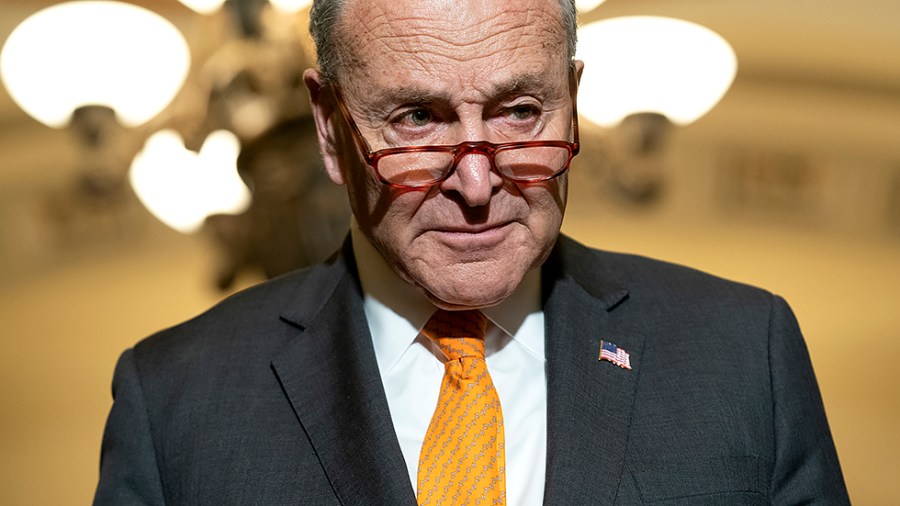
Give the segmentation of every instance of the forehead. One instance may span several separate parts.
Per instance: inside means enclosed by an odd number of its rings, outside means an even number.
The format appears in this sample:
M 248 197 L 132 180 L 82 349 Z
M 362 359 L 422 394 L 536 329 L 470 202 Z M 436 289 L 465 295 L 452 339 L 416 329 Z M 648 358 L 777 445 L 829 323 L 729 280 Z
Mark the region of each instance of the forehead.
M 565 33 L 558 0 L 349 0 L 343 11 L 337 39 L 343 62 L 339 78 L 343 86 L 353 88 L 354 84 L 367 87 L 447 88 L 440 91 L 452 92 L 452 88 L 486 91 L 493 83 L 515 80 L 524 75 L 555 79 L 568 68 Z

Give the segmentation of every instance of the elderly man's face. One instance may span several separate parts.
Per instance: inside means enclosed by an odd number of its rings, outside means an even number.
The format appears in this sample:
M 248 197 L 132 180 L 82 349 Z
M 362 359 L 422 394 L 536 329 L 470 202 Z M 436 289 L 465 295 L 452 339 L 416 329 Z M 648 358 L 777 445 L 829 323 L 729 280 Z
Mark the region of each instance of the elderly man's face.
M 343 11 L 338 34 L 344 63 L 337 77 L 350 112 L 372 149 L 418 144 L 454 144 L 465 141 L 571 140 L 572 118 L 569 66 L 559 4 L 556 0 L 463 1 L 455 0 L 350 0 Z M 312 95 L 327 171 L 335 182 L 347 185 L 353 211 L 361 229 L 401 277 L 425 293 L 434 304 L 446 308 L 494 306 L 512 293 L 529 270 L 542 264 L 557 238 L 566 202 L 566 177 L 530 184 L 507 181 L 491 170 L 489 159 L 483 154 L 466 154 L 448 179 L 426 189 L 401 189 L 382 184 L 365 163 L 335 105 L 316 71 L 307 71 L 306 80 Z

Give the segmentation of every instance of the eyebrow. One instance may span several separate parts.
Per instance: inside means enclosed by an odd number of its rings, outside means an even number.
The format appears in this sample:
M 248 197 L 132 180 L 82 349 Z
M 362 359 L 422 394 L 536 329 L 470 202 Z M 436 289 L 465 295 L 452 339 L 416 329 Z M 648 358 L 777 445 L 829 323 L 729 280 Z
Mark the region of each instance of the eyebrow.
M 373 96 L 372 103 L 397 103 L 424 104 L 452 100 L 448 92 L 429 90 L 412 86 L 403 86 L 384 90 Z M 486 94 L 489 98 L 503 97 L 523 92 L 547 92 L 553 88 L 546 77 L 537 73 L 524 73 L 494 85 L 489 88 Z
M 550 92 L 553 87 L 545 75 L 534 73 L 527 73 L 514 76 L 512 79 L 499 83 L 491 88 L 490 93 L 490 97 L 505 97 L 522 93 L 523 92 L 536 92 L 546 94 Z
M 448 93 L 431 91 L 416 87 L 402 87 L 387 89 L 373 95 L 370 101 L 373 110 L 381 109 L 373 104 L 424 104 L 433 103 L 439 101 L 450 101 L 450 96 Z

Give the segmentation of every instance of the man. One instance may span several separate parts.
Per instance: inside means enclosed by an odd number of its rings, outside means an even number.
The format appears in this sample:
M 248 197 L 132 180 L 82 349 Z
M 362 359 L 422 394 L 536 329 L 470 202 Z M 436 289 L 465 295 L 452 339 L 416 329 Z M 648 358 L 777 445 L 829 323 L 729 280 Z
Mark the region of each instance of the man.
M 105 434 L 97 504 L 265 504 L 346 505 L 483 504 L 535 505 L 638 504 L 848 504 L 848 500 L 805 346 L 787 304 L 774 295 L 672 265 L 588 249 L 558 234 L 566 201 L 566 168 L 577 150 L 576 87 L 582 64 L 574 60 L 574 7 L 569 1 L 541 0 L 321 0 L 314 5 L 311 24 L 321 69 L 306 72 L 326 172 L 335 183 L 346 185 L 354 216 L 349 243 L 330 262 L 256 287 L 227 300 L 200 317 L 152 337 L 122 355 L 114 378 L 114 403 Z M 457 357 L 455 348 L 484 348 L 486 359 L 477 354 Z

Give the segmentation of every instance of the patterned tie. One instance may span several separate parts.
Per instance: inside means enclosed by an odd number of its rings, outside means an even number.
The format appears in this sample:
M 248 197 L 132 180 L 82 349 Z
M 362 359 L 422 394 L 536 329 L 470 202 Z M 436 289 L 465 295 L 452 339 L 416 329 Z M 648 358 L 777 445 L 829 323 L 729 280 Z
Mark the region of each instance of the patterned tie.
M 499 399 L 487 369 L 484 356 L 484 334 L 488 319 L 479 311 L 450 311 L 438 310 L 426 324 L 421 333 L 436 343 L 447 359 L 437 406 L 425 436 L 418 467 L 417 492 L 419 506 L 506 505 L 504 439 L 503 422 Z

